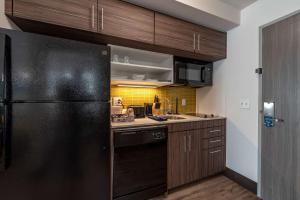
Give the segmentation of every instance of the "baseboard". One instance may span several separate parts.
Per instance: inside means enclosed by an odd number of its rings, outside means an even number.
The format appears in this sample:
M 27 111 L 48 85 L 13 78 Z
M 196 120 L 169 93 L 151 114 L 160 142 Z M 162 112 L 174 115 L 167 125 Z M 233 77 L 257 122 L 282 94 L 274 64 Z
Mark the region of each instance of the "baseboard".
M 230 179 L 247 189 L 255 194 L 257 194 L 257 183 L 254 181 L 234 171 L 228 168 L 226 168 L 224 174 L 226 177 Z

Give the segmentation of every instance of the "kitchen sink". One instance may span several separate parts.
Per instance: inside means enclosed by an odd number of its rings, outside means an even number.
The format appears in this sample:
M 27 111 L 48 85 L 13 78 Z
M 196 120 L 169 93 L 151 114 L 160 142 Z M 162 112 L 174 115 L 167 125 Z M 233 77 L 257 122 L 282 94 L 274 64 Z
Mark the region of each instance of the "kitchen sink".
M 175 120 L 182 120 L 187 119 L 179 116 L 171 115 L 157 115 L 155 116 L 149 116 L 147 117 L 153 120 L 160 121 Z
M 168 115 L 164 115 L 166 116 L 162 116 L 168 119 L 169 120 L 180 120 L 187 119 L 182 117 L 176 116 Z

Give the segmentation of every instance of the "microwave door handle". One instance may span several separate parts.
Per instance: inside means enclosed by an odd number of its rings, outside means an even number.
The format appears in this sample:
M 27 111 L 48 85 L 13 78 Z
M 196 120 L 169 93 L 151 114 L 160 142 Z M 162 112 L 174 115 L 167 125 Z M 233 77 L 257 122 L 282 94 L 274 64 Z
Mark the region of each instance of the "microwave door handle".
M 201 67 L 201 82 L 204 82 L 205 80 L 204 74 L 205 68 L 206 67 Z

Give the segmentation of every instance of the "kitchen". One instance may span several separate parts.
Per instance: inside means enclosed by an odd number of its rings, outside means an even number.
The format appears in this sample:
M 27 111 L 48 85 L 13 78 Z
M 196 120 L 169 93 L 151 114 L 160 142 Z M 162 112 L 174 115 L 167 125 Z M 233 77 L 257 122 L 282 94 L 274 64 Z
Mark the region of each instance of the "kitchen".
M 298 59 L 297 45 L 299 32 L 299 2 L 295 0 L 282 1 L 260 0 L 217 0 L 211 1 L 175 0 L 155 1 L 133 0 L 55 0 L 51 1 L 29 0 L 1 0 L 0 29 L 1 92 L 0 97 L 1 132 L 0 137 L 0 198 L 6 200 L 70 199 L 79 200 L 120 200 L 231 199 L 296 200 L 300 197 L 295 186 L 297 173 L 297 113 L 291 105 L 297 103 Z M 283 71 L 282 64 L 289 69 Z M 271 4 L 273 9 L 267 10 Z

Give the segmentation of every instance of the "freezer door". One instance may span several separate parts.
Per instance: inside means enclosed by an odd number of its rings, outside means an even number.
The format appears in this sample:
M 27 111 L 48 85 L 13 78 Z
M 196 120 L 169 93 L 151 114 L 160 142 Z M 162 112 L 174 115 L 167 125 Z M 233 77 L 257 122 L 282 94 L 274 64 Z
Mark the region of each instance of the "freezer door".
M 26 200 L 66 200 L 70 199 L 75 200 L 109 200 L 110 175 L 109 137 L 110 133 L 109 110 L 109 103 L 89 102 L 91 103 L 25 103 L 13 104 L 11 107 L 12 125 L 11 138 L 11 161 L 9 166 L 4 172 L 0 172 L 0 189 L 1 199 L 6 200 L 15 200 L 19 199 Z
M 61 100 L 67 101 L 72 100 L 90 100 L 109 101 L 110 97 L 110 55 L 109 48 L 105 46 L 63 39 L 46 36 L 42 35 L 26 33 L 15 31 L 6 31 L 11 41 L 11 65 L 9 68 L 11 72 L 6 74 L 6 76 L 11 76 L 11 82 L 8 82 L 11 89 L 12 100 L 19 101 L 38 101 Z

